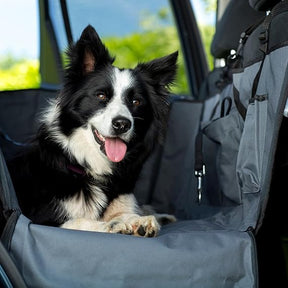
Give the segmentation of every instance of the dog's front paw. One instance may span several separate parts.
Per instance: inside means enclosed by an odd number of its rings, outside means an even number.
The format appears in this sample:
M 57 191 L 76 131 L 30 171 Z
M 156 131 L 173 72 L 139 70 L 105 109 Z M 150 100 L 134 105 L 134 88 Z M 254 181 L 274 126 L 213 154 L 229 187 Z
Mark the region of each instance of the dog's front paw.
M 121 219 L 114 219 L 106 223 L 106 232 L 113 233 L 117 233 L 121 234 L 132 235 L 133 234 L 133 230 L 131 225 L 122 221 Z
M 150 216 L 140 216 L 134 219 L 131 224 L 133 229 L 133 233 L 131 234 L 138 236 L 151 237 L 155 237 L 158 233 L 160 229 L 160 225 L 158 223 L 156 219 L 153 215 L 148 215 Z
M 159 233 L 160 227 L 156 219 L 153 215 L 147 216 L 141 216 L 134 214 L 125 214 L 119 217 L 112 219 L 108 222 L 97 221 L 88 219 L 81 218 L 77 219 L 72 219 L 68 221 L 61 225 L 62 228 L 71 229 L 102 232 L 115 233 L 147 237 L 154 237 Z
M 160 229 L 160 227 L 155 217 L 151 215 L 152 216 L 144 216 L 132 215 L 134 216 L 123 215 L 122 217 L 110 220 L 107 224 L 106 227 L 106 231 L 112 233 L 118 233 L 122 234 L 139 236 L 148 237 L 155 237 L 158 233 Z

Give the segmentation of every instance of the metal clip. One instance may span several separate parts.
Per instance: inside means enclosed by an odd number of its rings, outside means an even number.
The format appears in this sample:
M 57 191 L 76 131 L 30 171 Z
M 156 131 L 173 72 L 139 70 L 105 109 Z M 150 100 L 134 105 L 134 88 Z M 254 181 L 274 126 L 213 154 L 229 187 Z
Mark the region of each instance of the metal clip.
M 197 188 L 198 200 L 198 204 L 201 204 L 202 197 L 203 181 L 202 181 L 206 171 L 205 170 L 205 165 L 203 165 L 202 168 L 202 170 L 195 170 L 195 174 L 194 174 L 197 179 Z
M 244 45 L 246 41 L 248 36 L 247 36 L 246 32 L 242 32 L 240 36 L 240 38 L 237 49 L 236 54 L 237 55 L 239 55 L 241 50 L 242 50 L 243 46 Z
M 287 119 L 288 117 L 288 100 L 287 98 L 286 102 L 283 114 Z

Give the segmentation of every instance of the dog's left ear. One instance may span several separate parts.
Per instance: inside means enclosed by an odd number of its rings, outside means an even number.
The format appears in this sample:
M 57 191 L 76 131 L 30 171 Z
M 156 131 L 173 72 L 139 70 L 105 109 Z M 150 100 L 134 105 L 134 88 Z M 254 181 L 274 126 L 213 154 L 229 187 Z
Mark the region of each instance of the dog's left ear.
M 178 51 L 175 52 L 165 57 L 155 59 L 149 62 L 145 63 L 138 64 L 138 65 L 135 69 L 148 74 L 150 79 L 152 79 L 154 83 L 159 85 L 163 87 L 168 86 L 174 82 L 175 78 L 177 69 L 177 65 Z
M 175 52 L 167 56 L 150 61 L 150 62 L 138 64 L 135 69 L 136 73 L 140 73 L 144 79 L 148 83 L 152 86 L 154 91 L 152 90 L 150 99 L 154 117 L 153 116 L 153 120 L 144 140 L 147 143 L 145 144 L 152 147 L 155 143 L 150 139 L 156 138 L 160 142 L 158 143 L 163 143 L 164 141 L 168 118 L 169 110 L 169 103 L 168 99 L 169 95 L 169 85 L 173 84 L 176 75 L 177 69 L 177 64 L 178 52 Z M 155 132 L 157 136 L 155 137 Z
M 110 56 L 109 52 L 105 46 L 102 42 L 99 36 L 95 30 L 91 25 L 88 25 L 83 31 L 81 35 L 79 40 L 73 45 L 69 49 L 67 54 L 70 59 L 70 72 L 75 72 L 72 74 L 79 72 L 83 75 L 87 74 L 94 71 L 96 66 L 100 67 L 102 65 L 111 63 L 112 65 L 114 58 Z

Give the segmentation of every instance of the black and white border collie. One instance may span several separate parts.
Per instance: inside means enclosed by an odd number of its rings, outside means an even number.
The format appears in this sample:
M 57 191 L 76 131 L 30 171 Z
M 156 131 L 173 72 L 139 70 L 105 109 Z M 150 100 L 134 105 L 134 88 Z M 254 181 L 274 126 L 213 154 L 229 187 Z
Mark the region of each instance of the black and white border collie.
M 88 25 L 77 42 L 68 49 L 70 63 L 66 70 L 66 74 L 63 86 L 58 96 L 43 114 L 35 143 L 25 157 L 14 161 L 11 171 L 21 209 L 24 215 L 28 216 L 34 223 L 57 226 L 73 229 L 129 234 L 152 237 L 156 235 L 160 227 L 154 216 L 142 216 L 132 192 L 143 162 L 151 151 L 155 143 L 163 136 L 168 112 L 169 85 L 174 81 L 176 70 L 177 52 L 162 58 L 146 63 L 139 64 L 133 69 L 120 69 L 114 66 L 112 58 L 93 27 Z

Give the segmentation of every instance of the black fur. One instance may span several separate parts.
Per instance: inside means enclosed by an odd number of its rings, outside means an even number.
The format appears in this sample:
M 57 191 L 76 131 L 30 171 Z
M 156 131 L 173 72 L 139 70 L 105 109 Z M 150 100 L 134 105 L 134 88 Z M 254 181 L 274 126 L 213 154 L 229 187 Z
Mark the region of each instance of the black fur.
M 60 133 L 68 138 L 80 127 L 87 127 L 89 119 L 98 111 L 106 108 L 115 93 L 111 77 L 114 59 L 103 44 L 93 27 L 88 26 L 83 32 L 78 42 L 69 48 L 68 53 L 70 63 L 66 70 L 65 81 L 55 103 L 51 104 L 49 110 L 54 105 L 58 106 L 59 116 L 56 121 L 49 122 L 46 118 L 41 122 L 37 136 L 31 148 L 25 155 L 14 160 L 9 166 L 22 212 L 36 223 L 59 226 L 70 218 L 59 203 L 77 195 L 82 191 L 86 201 L 87 205 L 93 206 L 91 186 L 99 187 L 107 197 L 107 205 L 118 196 L 124 193 L 131 193 L 144 160 L 148 156 L 156 142 L 163 140 L 168 112 L 168 86 L 173 82 L 176 71 L 177 52 L 168 56 L 146 63 L 140 64 L 134 69 L 129 70 L 133 78 L 133 85 L 123 92 L 123 98 L 134 120 L 134 130 L 133 137 L 127 143 L 127 152 L 124 159 L 117 163 L 111 163 L 112 173 L 108 174 L 98 175 L 91 173 L 91 165 L 86 161 L 79 163 L 71 152 L 63 148 L 63 143 L 55 138 L 53 134 Z M 99 91 L 105 93 L 106 99 L 100 101 L 98 95 Z M 98 212 L 100 218 L 107 206 L 103 206 Z M 139 100 L 142 105 L 133 105 L 133 99 Z M 95 140 L 95 145 L 103 150 Z

